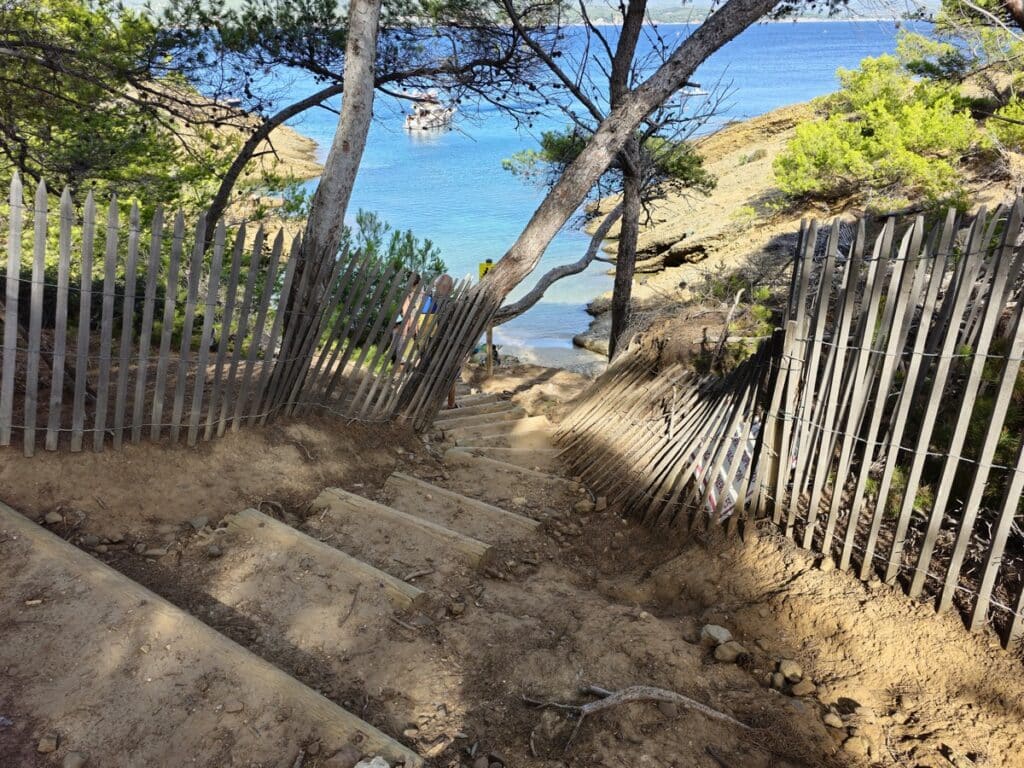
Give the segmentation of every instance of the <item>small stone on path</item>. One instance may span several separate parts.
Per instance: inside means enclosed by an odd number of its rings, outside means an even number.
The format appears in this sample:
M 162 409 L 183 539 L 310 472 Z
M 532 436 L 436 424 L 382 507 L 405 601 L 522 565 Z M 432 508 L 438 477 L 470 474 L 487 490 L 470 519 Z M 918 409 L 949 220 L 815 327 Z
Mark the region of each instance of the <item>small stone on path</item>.
M 62 768 L 82 768 L 88 763 L 88 754 L 80 752 L 71 752 L 65 756 L 62 762 Z
M 59 512 L 53 511 L 46 514 L 44 518 L 44 522 L 48 525 L 55 525 L 63 522 L 63 516 Z
M 844 727 L 843 721 L 839 715 L 833 712 L 827 712 L 823 718 L 823 722 L 830 727 L 839 729 Z
M 359 750 L 353 745 L 346 745 L 321 764 L 321 768 L 353 768 L 360 762 L 361 754 Z
M 716 647 L 714 654 L 716 660 L 728 663 L 734 663 L 740 656 L 748 654 L 746 650 L 742 645 L 735 641 L 728 641 Z
M 235 700 L 230 700 L 224 704 L 224 711 L 230 713 L 237 713 L 243 711 L 243 705 L 241 701 Z
M 844 751 L 854 755 L 868 757 L 871 751 L 871 744 L 869 740 L 862 736 L 851 736 L 842 745 Z
M 46 732 L 37 744 L 37 752 L 41 754 L 48 754 L 57 750 L 59 742 L 59 736 L 54 732 Z
M 788 681 L 793 682 L 799 682 L 803 677 L 803 671 L 800 665 L 794 660 L 784 659 L 779 661 L 778 671 L 783 674 Z
M 595 506 L 594 503 L 588 500 L 581 500 L 574 505 L 574 511 L 581 514 L 586 514 L 594 511 Z
M 709 624 L 703 626 L 701 630 L 701 644 L 707 646 L 717 646 L 731 641 L 733 637 L 729 630 L 719 625 Z
M 815 685 L 810 679 L 804 679 L 794 684 L 791 690 L 794 696 L 807 696 L 812 694 L 817 690 Z
M 389 763 L 384 758 L 378 757 L 373 757 L 375 758 L 362 760 L 355 765 L 354 768 L 391 768 Z
M 606 496 L 599 496 L 596 500 L 594 508 L 596 512 L 601 512 L 606 510 L 608 505 L 608 501 Z

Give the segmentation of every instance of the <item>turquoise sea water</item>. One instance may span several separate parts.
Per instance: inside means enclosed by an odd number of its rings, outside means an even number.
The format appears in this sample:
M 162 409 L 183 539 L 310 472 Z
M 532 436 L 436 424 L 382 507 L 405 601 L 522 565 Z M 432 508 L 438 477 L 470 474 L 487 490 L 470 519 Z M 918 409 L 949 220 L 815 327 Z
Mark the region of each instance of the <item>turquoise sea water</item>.
M 544 128 L 561 127 L 564 121 L 556 118 L 536 123 L 531 131 L 517 130 L 512 121 L 492 108 L 461 107 L 454 131 L 429 136 L 407 134 L 402 128 L 403 103 L 378 94 L 374 122 L 354 192 L 351 211 L 361 208 L 376 211 L 391 224 L 435 241 L 453 276 L 476 275 L 478 261 L 501 258 L 528 220 L 544 193 L 502 171 L 501 160 L 535 144 L 534 137 Z M 715 119 L 717 123 L 746 118 L 830 92 L 837 86 L 836 68 L 856 66 L 862 58 L 895 50 L 897 27 L 892 21 L 766 23 L 752 28 L 723 48 L 700 68 L 693 79 L 709 89 L 717 83 L 727 84 L 730 95 Z M 585 329 L 590 321 L 583 305 L 612 286 L 604 265 L 595 264 L 585 273 L 552 286 L 541 305 L 496 331 L 496 342 L 521 359 L 583 364 L 596 358 L 588 352 L 571 352 L 571 337 Z M 555 265 L 579 259 L 589 239 L 575 221 L 568 224 L 550 246 L 533 277 Z M 325 110 L 315 110 L 291 122 L 298 131 L 318 141 L 324 155 L 334 133 L 337 116 Z M 299 76 L 289 85 L 290 97 L 298 98 L 317 89 L 312 80 Z M 685 37 L 692 28 L 686 25 L 659 26 L 663 38 Z

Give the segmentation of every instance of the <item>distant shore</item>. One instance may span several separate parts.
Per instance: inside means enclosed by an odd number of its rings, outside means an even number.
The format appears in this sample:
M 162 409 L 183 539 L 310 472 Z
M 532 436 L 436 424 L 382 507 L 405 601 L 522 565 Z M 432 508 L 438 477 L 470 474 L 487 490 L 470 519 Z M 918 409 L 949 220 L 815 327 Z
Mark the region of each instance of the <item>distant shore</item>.
M 905 19 L 890 17 L 872 17 L 838 18 L 802 16 L 793 18 L 765 19 L 756 23 L 763 24 L 823 23 L 825 24 L 852 23 L 932 24 L 930 19 Z M 707 18 L 706 16 L 687 20 L 675 20 L 656 17 L 652 19 L 653 23 L 658 25 L 695 26 L 702 24 Z M 603 19 L 601 20 L 592 20 L 594 26 L 603 27 L 612 27 L 619 26 L 622 22 Z M 586 25 L 582 21 L 564 25 L 571 27 L 582 27 Z M 648 21 L 645 26 L 651 26 Z

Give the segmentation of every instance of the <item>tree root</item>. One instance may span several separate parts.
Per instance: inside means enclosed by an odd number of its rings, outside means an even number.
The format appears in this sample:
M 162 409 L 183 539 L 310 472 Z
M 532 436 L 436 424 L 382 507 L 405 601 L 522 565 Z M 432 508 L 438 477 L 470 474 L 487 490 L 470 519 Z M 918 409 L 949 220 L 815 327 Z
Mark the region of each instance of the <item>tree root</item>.
M 649 686 L 631 686 L 615 692 L 591 684 L 581 689 L 581 693 L 599 697 L 598 700 L 583 704 L 573 704 L 535 699 L 524 695 L 523 700 L 526 704 L 540 708 L 554 708 L 573 713 L 578 716 L 575 727 L 563 747 L 563 753 L 567 752 L 571 744 L 577 735 L 585 719 L 589 716 L 622 704 L 641 701 L 651 701 L 673 703 L 700 713 L 711 719 L 726 723 L 747 731 L 752 729 L 733 717 L 676 692 Z

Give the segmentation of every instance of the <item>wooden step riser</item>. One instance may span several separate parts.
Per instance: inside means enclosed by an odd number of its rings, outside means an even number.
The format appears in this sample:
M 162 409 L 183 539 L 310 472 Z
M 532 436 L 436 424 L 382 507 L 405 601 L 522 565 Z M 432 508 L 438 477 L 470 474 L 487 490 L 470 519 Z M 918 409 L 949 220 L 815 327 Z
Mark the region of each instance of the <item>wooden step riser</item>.
M 463 428 L 480 427 L 520 420 L 527 416 L 525 411 L 519 407 L 494 413 L 488 413 L 435 421 L 434 429 L 446 432 Z
M 491 544 L 508 544 L 527 538 L 537 530 L 539 522 L 524 516 L 401 473 L 395 472 L 389 478 L 383 490 L 389 495 L 391 505 L 410 514 L 416 515 Z
M 539 471 L 557 472 L 562 469 L 562 464 L 558 458 L 560 450 L 556 448 L 539 448 L 531 450 L 526 450 L 511 448 L 489 447 L 460 447 L 459 449 L 480 456 Z
M 426 593 L 414 586 L 349 555 L 294 528 L 253 509 L 249 509 L 226 517 L 222 521 L 230 532 L 251 537 L 279 552 L 288 553 L 289 558 L 308 557 L 333 574 L 344 575 L 344 581 L 353 586 L 358 585 L 361 590 L 381 590 L 395 607 L 401 609 L 422 609 L 426 603 Z M 351 591 L 343 588 L 339 592 Z
M 518 408 L 515 404 L 507 400 L 497 400 L 497 401 L 476 405 L 464 406 L 451 409 L 443 409 L 438 412 L 436 420 L 445 420 L 489 413 L 495 413 Z
M 514 434 L 505 433 L 494 435 L 471 435 L 455 438 L 453 441 L 457 447 L 478 448 L 501 448 L 519 450 L 549 450 L 553 448 L 550 432 L 533 430 Z
M 439 553 L 463 561 L 475 568 L 487 567 L 496 555 L 490 545 L 437 524 L 337 488 L 328 488 L 314 501 L 313 508 L 321 511 L 322 523 L 331 527 L 349 540 L 354 548 L 367 547 L 367 560 L 399 578 L 404 578 L 404 569 L 395 565 L 399 561 L 414 567 L 423 566 L 422 557 Z M 360 552 L 349 552 L 362 560 Z M 418 553 L 422 562 L 415 562 Z
M 33 610 L 31 626 L 41 621 L 56 628 L 48 650 L 46 674 L 20 683 L 18 712 L 42 723 L 58 723 L 62 741 L 87 747 L 92 765 L 122 765 L 129 754 L 133 764 L 164 768 L 181 766 L 183 754 L 201 764 L 219 764 L 221 755 L 209 752 L 227 729 L 233 733 L 233 753 L 265 765 L 281 763 L 283 749 L 317 737 L 328 755 L 348 743 L 358 743 L 365 756 L 380 755 L 394 765 L 421 766 L 423 761 L 413 752 L 184 611 L 0 503 L 0 530 L 17 538 L 0 547 L 5 559 L 12 556 L 3 546 L 26 548 L 28 565 L 18 569 L 43 594 L 44 585 L 53 585 L 38 607 L 27 610 L 22 601 L 0 593 L 0 611 L 15 619 L 22 611 Z M 5 630 L 5 649 L 18 657 L 39 650 L 19 647 L 17 621 Z M 219 708 L 229 701 L 238 701 L 242 711 L 236 714 Z M 101 740 L 95 740 L 97 712 L 104 714 Z M 133 693 L 126 695 L 122 681 L 130 678 Z M 290 713 L 285 722 L 276 717 L 281 711 Z
M 535 416 L 510 421 L 478 426 L 461 427 L 445 430 L 445 437 L 458 441 L 475 438 L 508 435 L 529 432 L 551 432 L 551 423 L 543 416 Z
M 519 467 L 515 465 L 474 456 L 454 448 L 446 457 L 449 469 L 444 485 L 450 489 L 500 506 L 521 503 L 524 498 L 554 509 L 569 509 L 579 500 L 578 485 L 560 477 Z

